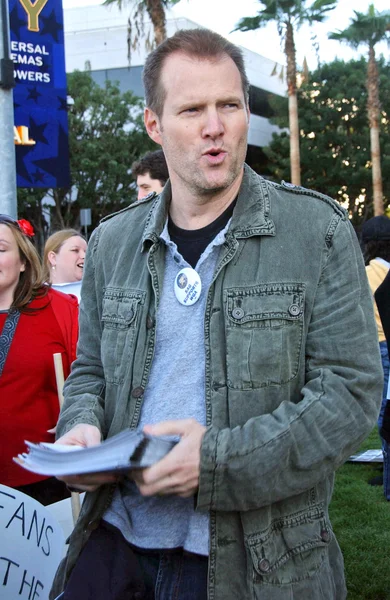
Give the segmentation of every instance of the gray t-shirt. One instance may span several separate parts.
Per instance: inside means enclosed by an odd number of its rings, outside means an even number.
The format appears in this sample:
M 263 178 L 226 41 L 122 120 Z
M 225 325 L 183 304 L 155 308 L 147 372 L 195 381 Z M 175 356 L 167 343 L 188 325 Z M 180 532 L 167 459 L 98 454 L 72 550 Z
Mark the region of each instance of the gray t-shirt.
M 189 265 L 178 252 L 176 245 L 170 240 L 167 225 L 161 235 L 167 246 L 164 281 L 156 322 L 157 326 L 155 353 L 144 397 L 139 426 L 157 423 L 165 420 L 193 418 L 206 426 L 205 384 L 204 315 L 208 290 L 212 280 L 220 248 L 225 239 L 228 223 L 201 255 L 196 267 L 202 283 L 202 291 L 199 300 L 191 306 L 182 306 L 175 297 L 174 282 L 179 271 Z M 205 555 L 209 554 L 209 514 L 194 510 L 194 498 L 182 498 L 174 496 L 142 497 L 133 481 L 127 480 L 117 488 L 111 504 L 103 518 L 118 528 L 129 542 L 141 548 L 154 549 L 183 547 L 187 551 Z

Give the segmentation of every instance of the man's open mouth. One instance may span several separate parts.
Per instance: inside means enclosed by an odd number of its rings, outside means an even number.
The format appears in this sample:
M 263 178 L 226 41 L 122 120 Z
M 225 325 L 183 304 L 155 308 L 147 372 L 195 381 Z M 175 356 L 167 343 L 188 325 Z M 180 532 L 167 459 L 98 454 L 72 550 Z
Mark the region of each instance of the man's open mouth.
M 207 159 L 207 160 L 209 164 L 213 165 L 217 165 L 217 166 L 223 163 L 225 158 L 227 154 L 227 152 L 221 149 L 213 149 L 215 148 L 211 149 L 207 152 L 202 155 Z
M 216 156 L 220 155 L 221 153 L 225 154 L 225 151 L 222 150 L 222 148 L 212 148 L 210 149 L 203 154 L 206 155 Z

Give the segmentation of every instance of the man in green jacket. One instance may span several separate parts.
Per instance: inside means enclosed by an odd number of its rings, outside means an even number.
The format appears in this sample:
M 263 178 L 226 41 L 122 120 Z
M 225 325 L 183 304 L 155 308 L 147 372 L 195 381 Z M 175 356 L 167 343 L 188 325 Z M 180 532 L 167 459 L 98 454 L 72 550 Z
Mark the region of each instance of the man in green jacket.
M 153 194 L 104 221 L 93 234 L 87 254 L 80 311 L 80 337 L 77 359 L 65 386 L 65 404 L 56 430 L 62 443 L 90 446 L 130 426 L 157 436 L 174 436 L 179 440 L 173 450 L 155 465 L 121 479 L 105 473 L 64 478 L 70 487 L 88 491 L 67 555 L 57 574 L 51 598 L 65 589 L 63 600 L 142 598 L 193 600 L 340 600 L 346 597 L 342 556 L 327 516 L 335 469 L 353 453 L 375 424 L 381 397 L 381 369 L 372 304 L 359 246 L 345 210 L 329 198 L 304 188 L 267 182 L 244 164 L 249 120 L 248 83 L 240 50 L 216 34 L 202 29 L 178 32 L 149 55 L 144 70 L 146 104 L 145 123 L 149 136 L 163 147 L 171 179 L 160 196 Z

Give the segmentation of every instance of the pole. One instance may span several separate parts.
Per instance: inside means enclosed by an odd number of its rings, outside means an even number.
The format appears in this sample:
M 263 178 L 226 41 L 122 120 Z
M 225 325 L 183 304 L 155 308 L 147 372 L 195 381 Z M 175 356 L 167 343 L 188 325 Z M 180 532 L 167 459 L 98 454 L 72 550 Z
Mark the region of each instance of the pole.
M 61 353 L 54 353 L 53 355 L 54 365 L 57 387 L 60 410 L 62 408 L 63 400 L 64 400 L 63 395 L 64 375 L 63 368 L 62 357 Z M 71 506 L 73 521 L 74 525 L 75 525 L 80 513 L 81 508 L 80 495 L 78 492 L 71 492 Z
M 9 20 L 8 11 L 8 0 L 0 0 L 0 183 L 0 213 L 6 214 L 16 219 L 17 215 L 16 170 L 15 150 L 14 139 L 14 119 L 13 96 L 12 89 L 14 85 L 13 76 L 13 66 L 10 56 Z

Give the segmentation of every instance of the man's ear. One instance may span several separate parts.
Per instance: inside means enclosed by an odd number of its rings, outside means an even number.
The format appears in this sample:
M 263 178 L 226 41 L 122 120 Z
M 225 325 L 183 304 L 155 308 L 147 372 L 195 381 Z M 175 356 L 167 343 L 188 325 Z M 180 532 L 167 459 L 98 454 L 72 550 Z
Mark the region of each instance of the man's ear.
M 145 108 L 144 113 L 144 122 L 146 130 L 150 138 L 155 142 L 160 145 L 162 144 L 161 135 L 160 130 L 161 132 L 160 121 L 157 115 L 149 108 Z
M 250 114 L 249 103 L 246 107 L 247 117 L 247 121 L 249 126 L 250 118 Z

